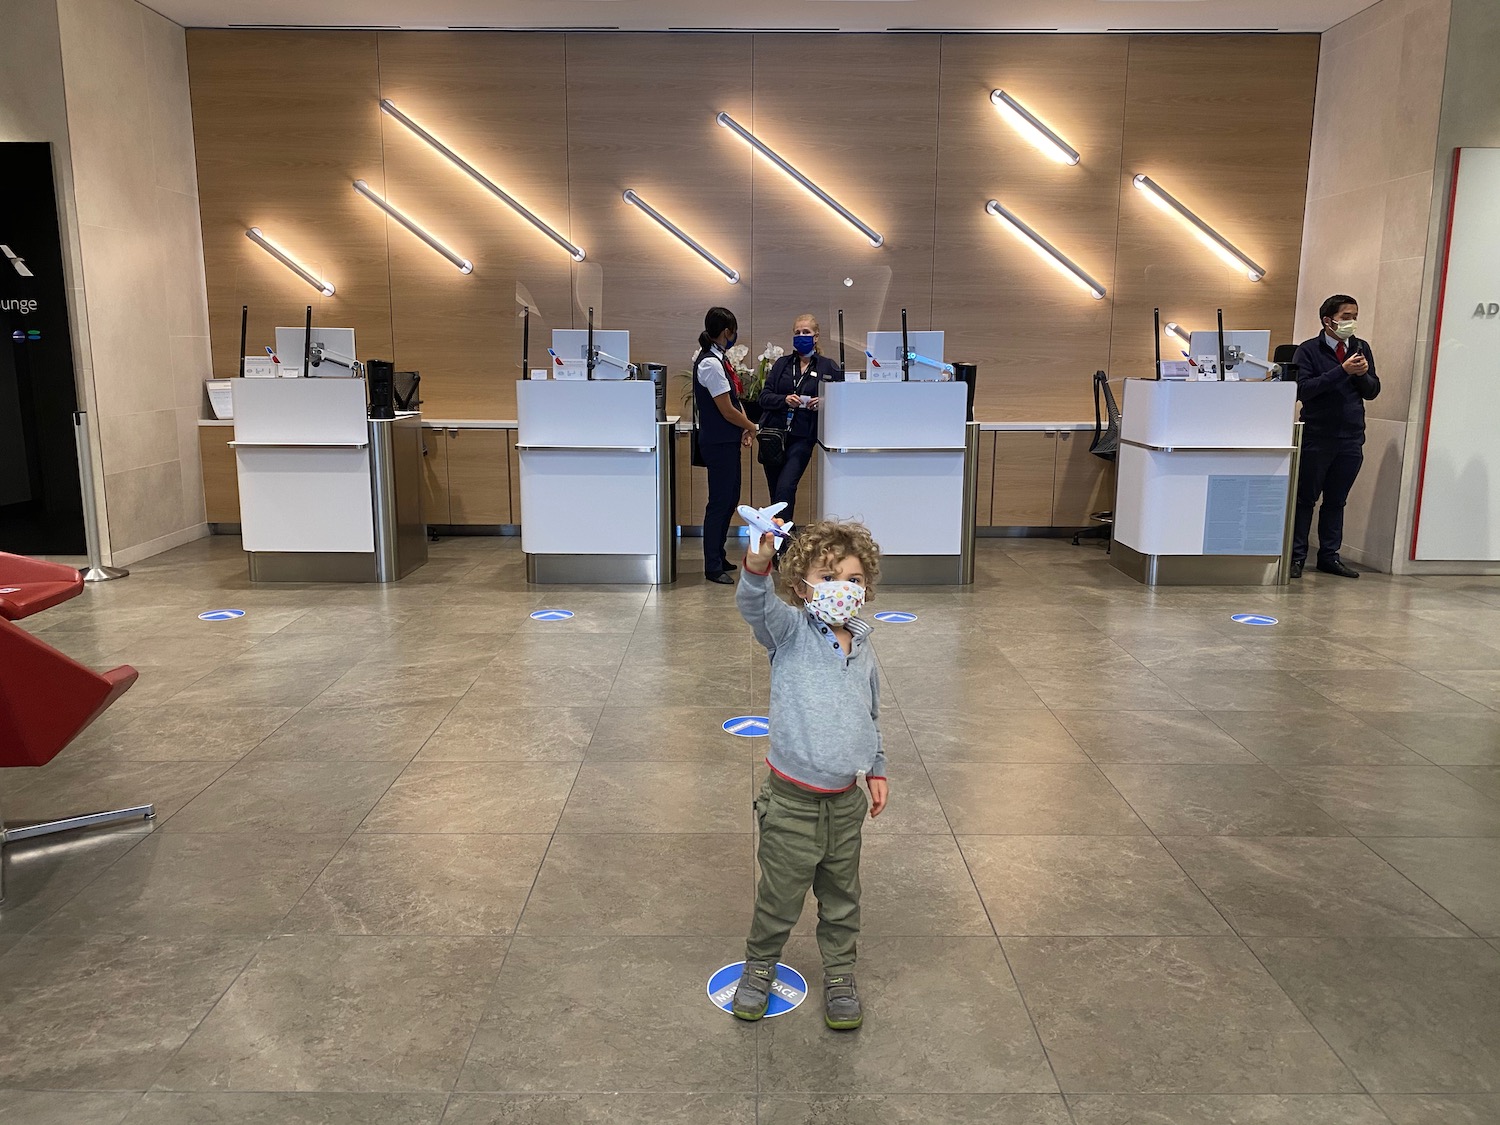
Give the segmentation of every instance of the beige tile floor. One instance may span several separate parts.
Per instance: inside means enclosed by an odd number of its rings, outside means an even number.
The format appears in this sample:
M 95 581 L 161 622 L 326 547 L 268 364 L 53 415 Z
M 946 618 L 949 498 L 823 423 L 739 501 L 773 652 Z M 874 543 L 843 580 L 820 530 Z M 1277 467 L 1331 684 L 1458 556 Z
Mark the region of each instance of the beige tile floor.
M 750 806 L 762 745 L 721 733 L 723 718 L 764 707 L 769 677 L 726 588 L 703 585 L 687 542 L 681 584 L 669 589 L 527 588 L 516 540 L 454 539 L 434 545 L 430 565 L 393 588 L 250 586 L 237 540 L 220 538 L 174 551 L 29 623 L 60 649 L 95 665 L 136 664 L 137 688 L 50 767 L 0 777 L 13 820 L 151 799 L 158 824 L 10 849 L 10 900 L 0 913 L 0 1121 L 22 1125 L 538 1125 L 679 1123 L 893 1125 L 1480 1125 L 1500 1117 L 1500 578 L 1306 580 L 1284 590 L 1142 589 L 1109 569 L 1100 550 L 1054 542 L 983 540 L 973 589 L 883 589 L 873 607 L 916 610 L 916 624 L 878 628 L 893 804 L 867 833 L 861 978 L 868 1025 L 848 1036 L 825 1031 L 815 1002 L 761 1026 L 735 1023 L 706 1002 L 707 975 L 740 955 L 755 874 Z M 812 975 L 817 953 L 804 919 L 786 959 Z M 568 624 L 537 624 L 526 613 L 547 604 L 577 611 Z M 1270 630 L 1234 625 L 1240 610 L 1278 616 Z M 245 608 L 242 621 L 203 624 L 200 610 Z

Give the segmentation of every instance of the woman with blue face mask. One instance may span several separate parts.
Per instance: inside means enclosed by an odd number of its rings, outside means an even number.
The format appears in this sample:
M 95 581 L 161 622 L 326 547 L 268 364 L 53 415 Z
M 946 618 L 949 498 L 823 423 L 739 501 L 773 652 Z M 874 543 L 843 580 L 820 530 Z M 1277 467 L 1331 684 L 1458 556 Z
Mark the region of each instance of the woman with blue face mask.
M 820 330 L 817 319 L 811 314 L 802 314 L 793 322 L 793 350 L 777 360 L 767 378 L 760 399 L 763 412 L 762 429 L 781 429 L 785 434 L 785 456 L 779 461 L 764 465 L 771 503 L 785 502 L 787 507 L 778 515 L 788 523 L 794 522 L 798 486 L 815 449 L 818 431 L 818 411 L 821 405 L 823 383 L 844 381 L 844 375 L 836 362 L 819 352 Z

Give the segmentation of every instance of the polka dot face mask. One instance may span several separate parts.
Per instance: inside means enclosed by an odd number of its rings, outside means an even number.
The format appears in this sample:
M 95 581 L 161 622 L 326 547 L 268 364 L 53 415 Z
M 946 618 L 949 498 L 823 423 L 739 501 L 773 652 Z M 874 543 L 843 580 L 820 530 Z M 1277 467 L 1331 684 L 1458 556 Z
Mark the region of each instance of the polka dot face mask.
M 848 581 L 825 581 L 814 584 L 803 581 L 813 592 L 806 604 L 806 610 L 814 618 L 832 627 L 844 626 L 857 615 L 865 599 L 865 589 L 858 584 Z

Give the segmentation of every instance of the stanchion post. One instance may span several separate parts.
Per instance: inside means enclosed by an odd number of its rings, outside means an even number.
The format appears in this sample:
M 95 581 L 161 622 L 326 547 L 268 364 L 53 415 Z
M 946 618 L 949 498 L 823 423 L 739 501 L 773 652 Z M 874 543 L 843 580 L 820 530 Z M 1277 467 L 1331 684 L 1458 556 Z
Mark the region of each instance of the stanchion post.
M 74 413 L 75 439 L 81 482 L 81 491 L 89 567 L 82 571 L 85 582 L 92 583 L 128 577 L 128 569 L 103 566 L 88 419 L 86 412 L 78 411 Z

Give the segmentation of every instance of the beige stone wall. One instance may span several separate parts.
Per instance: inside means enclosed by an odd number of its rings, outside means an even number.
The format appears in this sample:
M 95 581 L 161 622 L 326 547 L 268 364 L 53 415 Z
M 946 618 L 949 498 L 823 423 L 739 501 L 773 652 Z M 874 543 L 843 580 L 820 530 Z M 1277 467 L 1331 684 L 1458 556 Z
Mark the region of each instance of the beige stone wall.
M 1384 391 L 1369 407 L 1366 462 L 1348 507 L 1344 552 L 1352 560 L 1388 571 L 1405 551 L 1395 536 L 1409 436 L 1413 381 L 1425 372 L 1428 322 L 1424 302 L 1438 137 L 1449 36 L 1450 0 L 1383 0 L 1322 36 L 1299 285 L 1297 340 L 1318 332 L 1318 304 L 1329 294 L 1347 291 L 1360 301 L 1361 335 L 1371 341 Z
M 92 381 L 78 224 L 76 211 L 58 21 L 55 0 L 0 0 L 0 140 L 6 141 L 47 142 L 52 145 L 54 180 L 59 206 L 59 221 L 79 405 L 88 410 L 88 394 Z M 96 465 L 96 492 L 103 492 Z
M 204 380 L 209 374 L 207 312 L 184 30 L 133 0 L 58 0 L 57 8 L 82 288 L 74 305 L 75 329 L 86 336 L 78 361 L 80 381 L 94 421 L 106 554 L 117 564 L 129 562 L 206 533 L 196 428 Z
M 1500 147 L 1500 0 L 1452 0 L 1447 30 L 1446 65 L 1436 144 L 1437 155 L 1426 237 L 1426 251 L 1417 339 L 1416 373 L 1409 404 L 1409 431 L 1396 526 L 1396 570 L 1412 573 L 1498 573 L 1500 569 L 1495 563 L 1416 563 L 1410 559 L 1431 358 L 1431 333 L 1437 310 L 1437 293 L 1442 263 L 1454 149 L 1462 147 Z M 1476 403 L 1476 408 L 1493 411 L 1494 402 Z

